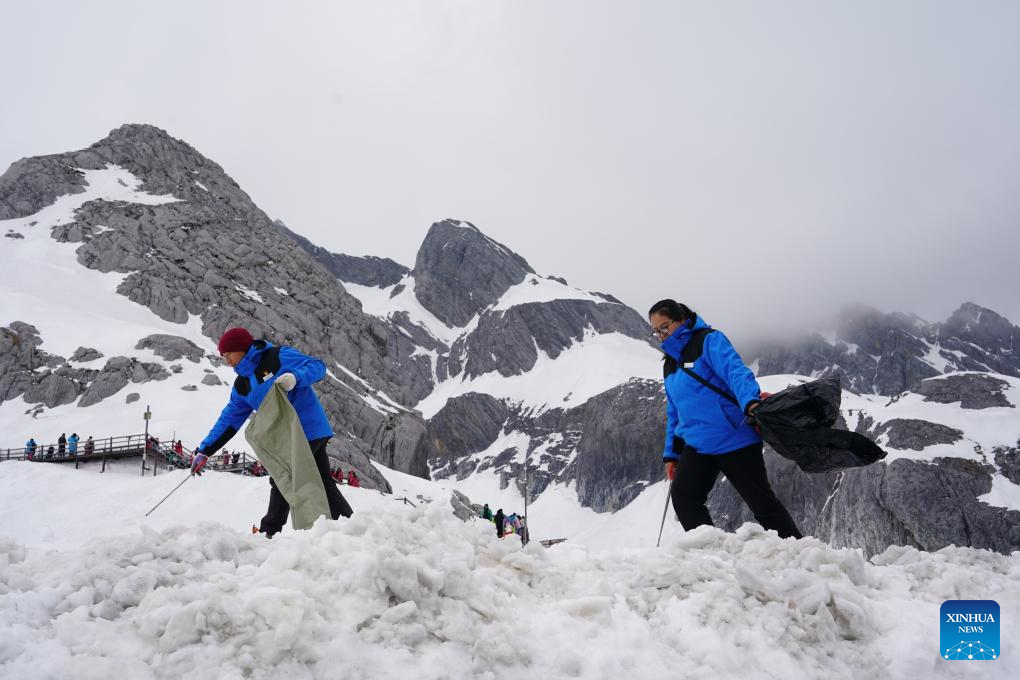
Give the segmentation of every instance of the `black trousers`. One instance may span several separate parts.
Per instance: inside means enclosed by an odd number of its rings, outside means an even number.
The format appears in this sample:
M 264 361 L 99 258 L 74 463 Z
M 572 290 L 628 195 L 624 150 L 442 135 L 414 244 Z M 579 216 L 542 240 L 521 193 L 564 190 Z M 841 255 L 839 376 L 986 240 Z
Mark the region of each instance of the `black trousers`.
M 308 441 L 325 489 L 332 519 L 337 520 L 340 516 L 349 517 L 353 514 L 353 510 L 340 491 L 330 473 L 329 460 L 325 449 L 330 437 Z M 268 509 L 266 515 L 261 519 L 260 530 L 270 537 L 282 530 L 288 519 L 290 506 L 276 485 L 274 480 L 270 478 L 271 489 Z
M 724 474 L 749 507 L 758 523 L 767 530 L 774 530 L 783 538 L 791 537 L 798 538 L 802 536 L 789 513 L 775 495 L 768 481 L 763 458 L 763 446 L 761 442 L 721 455 L 700 454 L 690 447 L 685 447 L 680 456 L 671 488 L 672 501 L 676 514 L 686 531 L 702 525 L 714 526 L 706 505 L 708 495 L 715 483 L 720 472 Z

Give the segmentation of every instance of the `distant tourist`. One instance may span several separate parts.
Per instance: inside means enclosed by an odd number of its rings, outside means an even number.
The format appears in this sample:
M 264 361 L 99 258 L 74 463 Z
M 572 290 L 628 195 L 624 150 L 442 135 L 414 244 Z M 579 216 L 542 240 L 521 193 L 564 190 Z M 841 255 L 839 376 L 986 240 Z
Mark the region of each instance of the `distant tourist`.
M 493 517 L 493 513 L 487 504 L 485 504 L 480 514 L 481 518 L 486 519 L 484 520 L 492 521 Z
M 94 441 L 92 436 L 89 436 L 84 444 L 84 455 L 88 456 L 94 452 Z
M 360 480 L 353 469 L 351 469 L 348 474 L 347 479 L 348 485 L 355 488 L 360 487 Z
M 64 456 L 67 440 L 65 434 L 66 433 L 62 433 L 58 440 L 58 455 L 62 457 Z
M 27 457 L 32 458 L 34 455 L 38 446 L 33 437 L 26 442 L 25 448 Z
M 79 437 L 76 433 L 72 433 L 72 435 L 67 439 L 68 449 L 68 453 L 73 456 L 77 454 L 77 446 L 79 441 Z
M 495 526 L 496 526 L 497 537 L 502 538 L 504 534 L 504 528 L 505 516 L 503 512 L 502 508 L 497 510 L 497 511 L 494 517 Z

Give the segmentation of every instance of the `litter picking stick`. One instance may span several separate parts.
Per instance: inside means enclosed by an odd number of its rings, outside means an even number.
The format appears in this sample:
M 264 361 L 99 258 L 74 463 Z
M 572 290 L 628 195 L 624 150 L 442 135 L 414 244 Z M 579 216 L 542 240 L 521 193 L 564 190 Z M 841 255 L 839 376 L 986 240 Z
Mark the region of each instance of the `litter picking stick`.
M 175 492 L 187 481 L 193 476 L 189 475 L 179 484 L 165 497 L 150 510 L 145 516 L 147 517 Z
M 665 504 L 657 542 L 656 547 L 660 547 L 662 533 L 664 528 L 664 524 L 671 498 L 671 492 L 674 480 L 670 479 L 670 484 L 667 491 L 666 503 Z

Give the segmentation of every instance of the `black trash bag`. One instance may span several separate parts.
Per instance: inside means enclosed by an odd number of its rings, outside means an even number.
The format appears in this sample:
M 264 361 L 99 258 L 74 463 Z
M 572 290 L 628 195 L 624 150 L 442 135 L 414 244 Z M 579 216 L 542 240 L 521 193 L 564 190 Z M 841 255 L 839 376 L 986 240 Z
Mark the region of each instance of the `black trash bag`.
M 886 453 L 870 439 L 861 434 L 844 430 L 833 429 L 839 415 L 842 391 L 839 377 L 829 377 L 792 387 L 770 396 L 761 402 L 753 415 L 762 437 L 780 455 L 795 462 L 804 472 L 826 472 L 869 465 L 885 457 Z

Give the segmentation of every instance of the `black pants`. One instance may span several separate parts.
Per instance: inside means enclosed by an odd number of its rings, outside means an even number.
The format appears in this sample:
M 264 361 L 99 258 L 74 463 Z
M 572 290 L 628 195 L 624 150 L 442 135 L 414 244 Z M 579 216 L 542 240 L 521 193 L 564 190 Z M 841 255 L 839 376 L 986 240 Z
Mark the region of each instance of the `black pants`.
M 788 512 L 775 495 L 768 481 L 763 458 L 763 445 L 758 443 L 725 454 L 717 455 L 700 454 L 690 447 L 686 447 L 680 455 L 671 489 L 672 502 L 676 513 L 686 531 L 702 525 L 714 526 L 706 505 L 708 495 L 715 483 L 719 472 L 723 473 L 750 508 L 757 522 L 767 530 L 774 530 L 782 537 L 803 537 Z
M 353 514 L 353 510 L 338 488 L 335 481 L 330 475 L 329 460 L 325 449 L 330 437 L 308 441 L 325 489 L 332 519 L 337 520 L 340 516 L 349 517 Z M 276 485 L 274 480 L 270 478 L 271 489 L 268 509 L 266 515 L 261 519 L 260 530 L 270 537 L 282 530 L 288 519 L 290 506 Z

